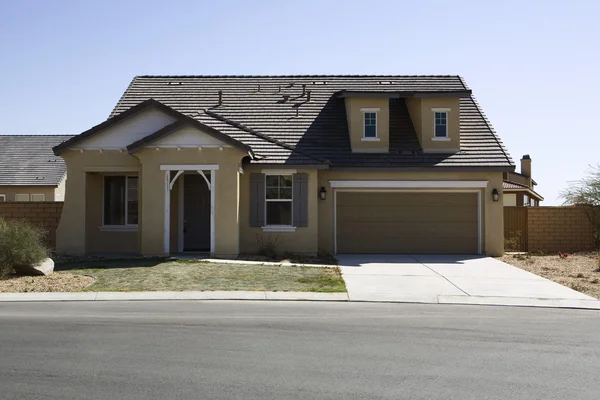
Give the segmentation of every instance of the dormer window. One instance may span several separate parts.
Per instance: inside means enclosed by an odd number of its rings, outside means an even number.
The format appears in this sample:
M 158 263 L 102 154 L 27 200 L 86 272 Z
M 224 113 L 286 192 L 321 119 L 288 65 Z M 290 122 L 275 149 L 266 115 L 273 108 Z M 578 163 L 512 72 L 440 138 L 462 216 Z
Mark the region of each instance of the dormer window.
M 445 109 L 432 109 L 434 116 L 434 136 L 431 140 L 450 140 L 448 133 L 448 115 L 449 109 L 443 108 Z
M 363 114 L 363 126 L 364 128 L 362 141 L 378 141 L 380 140 L 377 133 L 377 116 L 379 109 L 364 108 L 360 110 Z

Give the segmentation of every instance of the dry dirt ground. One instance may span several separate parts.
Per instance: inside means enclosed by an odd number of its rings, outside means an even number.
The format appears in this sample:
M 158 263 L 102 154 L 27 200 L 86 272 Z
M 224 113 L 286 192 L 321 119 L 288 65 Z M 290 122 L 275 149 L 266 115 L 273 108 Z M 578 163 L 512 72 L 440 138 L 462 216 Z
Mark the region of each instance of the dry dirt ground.
M 568 287 L 596 298 L 600 298 L 600 252 L 595 252 L 591 253 L 583 253 L 569 254 L 567 258 L 562 258 L 557 255 L 507 254 L 500 258 L 499 260 L 546 278 Z
M 96 280 L 89 276 L 71 274 L 58 272 L 45 276 L 23 276 L 13 275 L 5 280 L 0 280 L 0 292 L 78 292 L 94 282 Z

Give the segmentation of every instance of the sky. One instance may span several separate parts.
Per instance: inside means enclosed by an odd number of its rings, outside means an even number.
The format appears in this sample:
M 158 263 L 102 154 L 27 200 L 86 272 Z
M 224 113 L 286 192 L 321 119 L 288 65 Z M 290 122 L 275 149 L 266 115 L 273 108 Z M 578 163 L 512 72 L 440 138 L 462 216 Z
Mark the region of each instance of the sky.
M 538 192 L 546 198 L 542 205 L 561 205 L 559 193 L 570 181 L 579 179 L 590 165 L 600 164 L 600 125 L 595 118 L 600 115 L 600 23 L 600 1 L 425 1 L 258 1 L 130 1 L 0 0 L 0 134 L 77 134 L 105 120 L 134 76 L 152 74 L 202 75 L 207 74 L 457 74 L 463 76 L 518 166 L 522 154 L 530 154 Z

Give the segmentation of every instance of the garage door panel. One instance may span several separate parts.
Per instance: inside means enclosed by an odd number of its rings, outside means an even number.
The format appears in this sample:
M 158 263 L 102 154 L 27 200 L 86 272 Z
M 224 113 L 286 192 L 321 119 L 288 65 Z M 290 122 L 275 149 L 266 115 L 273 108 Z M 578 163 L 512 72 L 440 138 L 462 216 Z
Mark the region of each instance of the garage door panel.
M 477 195 L 472 193 L 368 193 L 340 192 L 337 199 L 337 231 L 338 253 L 477 253 L 478 247 Z

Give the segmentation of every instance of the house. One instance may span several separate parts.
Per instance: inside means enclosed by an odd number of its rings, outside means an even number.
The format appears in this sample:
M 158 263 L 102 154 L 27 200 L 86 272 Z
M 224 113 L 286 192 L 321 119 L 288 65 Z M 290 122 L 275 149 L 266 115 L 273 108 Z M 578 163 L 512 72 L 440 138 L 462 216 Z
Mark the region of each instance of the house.
M 0 191 L 0 202 L 27 201 L 63 201 L 65 197 L 66 166 L 62 158 L 55 155 L 52 151 L 53 147 L 71 138 L 73 136 L 59 135 L 0 135 Z
M 208 252 L 220 256 L 254 253 L 267 246 L 283 251 L 303 253 L 444 253 L 501 255 L 503 251 L 503 205 L 500 199 L 503 189 L 503 173 L 514 171 L 514 163 L 463 79 L 458 76 L 139 76 L 134 78 L 107 120 L 55 147 L 54 152 L 65 160 L 68 172 L 67 197 L 57 235 L 57 249 L 63 253 L 138 253 L 144 255 L 163 255 L 187 251 Z
M 504 192 L 503 197 L 503 202 L 504 206 L 539 206 L 539 203 L 545 199 L 535 191 L 535 186 L 538 184 L 531 178 L 531 165 L 532 161 L 529 155 L 524 155 L 521 161 L 521 173 L 513 172 L 505 172 L 504 175 L 503 188 Z

